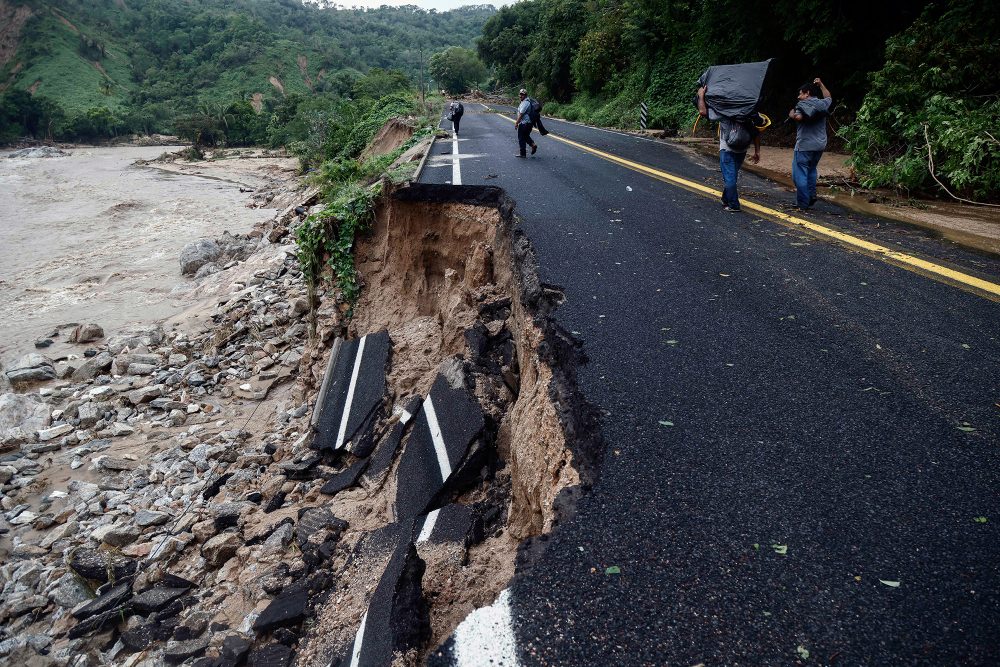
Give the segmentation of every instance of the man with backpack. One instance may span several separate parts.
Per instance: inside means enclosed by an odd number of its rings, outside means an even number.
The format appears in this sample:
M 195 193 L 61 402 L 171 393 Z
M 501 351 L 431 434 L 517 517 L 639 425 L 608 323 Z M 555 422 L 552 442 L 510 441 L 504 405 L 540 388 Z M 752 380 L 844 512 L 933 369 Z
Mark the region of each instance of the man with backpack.
M 751 161 L 756 165 L 760 159 L 760 128 L 766 126 L 764 119 L 755 112 L 749 119 L 741 120 L 725 117 L 719 117 L 720 167 L 724 183 L 722 201 L 725 211 L 738 212 L 740 208 L 737 185 L 739 172 L 751 143 L 754 147 L 754 153 Z M 704 117 L 708 117 L 708 108 L 704 98 L 708 87 L 704 85 L 698 88 L 697 97 L 698 112 Z
M 464 107 L 460 101 L 452 101 L 449 107 L 448 119 L 452 121 L 455 135 L 459 133 L 461 119 L 464 113 Z
M 526 158 L 526 146 L 530 145 L 532 156 L 537 152 L 537 144 L 532 140 L 530 135 L 534 126 L 538 126 L 540 135 L 544 136 L 547 132 L 541 123 L 541 106 L 539 102 L 527 96 L 527 90 L 522 88 L 519 92 L 520 103 L 518 107 L 515 122 L 515 126 L 518 134 L 519 152 L 515 157 Z
M 812 82 L 804 84 L 799 88 L 797 105 L 789 111 L 789 117 L 797 123 L 797 133 L 793 156 L 792 175 L 796 190 L 796 207 L 801 210 L 807 210 L 816 203 L 816 185 L 818 173 L 818 164 L 827 145 L 826 119 L 832 105 L 832 96 L 819 77 Z

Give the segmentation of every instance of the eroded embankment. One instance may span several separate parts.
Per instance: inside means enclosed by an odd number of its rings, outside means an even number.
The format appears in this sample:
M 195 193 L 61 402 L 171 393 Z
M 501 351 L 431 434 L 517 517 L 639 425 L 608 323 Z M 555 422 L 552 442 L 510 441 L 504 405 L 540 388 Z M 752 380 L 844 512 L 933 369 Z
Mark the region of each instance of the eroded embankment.
M 577 396 L 574 373 L 581 354 L 551 320 L 550 313 L 560 297 L 559 291 L 539 283 L 529 242 L 514 231 L 513 202 L 497 188 L 413 185 L 390 194 L 379 210 L 374 230 L 356 245 L 356 262 L 365 287 L 347 328 L 348 340 L 386 330 L 392 343 L 386 376 L 384 433 L 411 398 L 429 396 L 438 376 L 472 396 L 484 415 L 483 428 L 465 459 L 477 459 L 462 480 L 448 480 L 426 509 L 469 508 L 469 519 L 450 537 L 436 539 L 418 536 L 426 515 L 416 517 L 414 530 L 407 529 L 406 486 L 421 483 L 408 475 L 405 458 L 416 445 L 419 418 L 402 447 L 402 453 L 385 476 L 362 475 L 362 489 L 338 493 L 331 502 L 333 513 L 349 522 L 342 540 L 345 561 L 338 577 L 337 594 L 316 603 L 316 620 L 307 634 L 298 663 L 313 664 L 349 654 L 352 647 L 367 656 L 381 655 L 372 634 L 383 634 L 400 664 L 422 664 L 425 652 L 439 645 L 472 610 L 492 603 L 513 577 L 516 552 L 524 539 L 546 533 L 572 509 L 573 500 L 593 479 L 598 451 L 593 413 Z M 378 587 L 392 576 L 390 555 L 411 542 L 424 573 L 415 580 L 398 579 L 427 607 L 389 605 L 390 628 L 372 627 L 373 608 L 379 605 Z M 341 321 L 330 311 L 320 314 L 320 339 L 332 339 Z M 338 467 L 364 465 L 357 457 L 344 453 Z M 365 637 L 357 632 L 367 611 Z M 353 518 L 363 506 L 364 522 Z
M 599 450 L 594 413 L 578 398 L 574 375 L 581 353 L 549 317 L 561 297 L 559 289 L 539 283 L 529 242 L 514 229 L 513 203 L 497 188 L 413 185 L 384 195 L 372 230 L 357 241 L 355 255 L 364 290 L 350 318 L 335 289 L 323 291 L 316 306 L 318 333 L 306 341 L 306 290 L 289 235 L 303 215 L 319 209 L 315 192 L 299 192 L 285 210 L 238 243 L 252 252 L 195 281 L 209 301 L 181 320 L 96 342 L 93 356 L 59 362 L 36 392 L 3 395 L 32 412 L 0 447 L 3 519 L 0 532 L 0 659 L 43 665 L 327 665 L 359 654 L 362 664 L 420 664 L 474 609 L 488 605 L 508 586 L 525 540 L 549 531 L 572 510 L 575 498 L 594 478 Z M 340 429 L 344 445 L 331 445 L 327 402 L 318 405 L 323 379 L 346 367 L 349 350 L 360 350 L 362 337 L 382 356 L 358 393 L 369 401 L 357 428 Z M 347 395 L 342 377 L 328 382 L 329 396 Z

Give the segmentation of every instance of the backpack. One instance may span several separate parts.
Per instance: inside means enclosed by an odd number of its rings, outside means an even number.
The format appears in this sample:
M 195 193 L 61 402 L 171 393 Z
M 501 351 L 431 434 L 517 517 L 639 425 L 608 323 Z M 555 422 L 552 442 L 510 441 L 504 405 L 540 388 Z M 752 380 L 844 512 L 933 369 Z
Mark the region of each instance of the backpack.
M 740 152 L 747 150 L 753 141 L 753 135 L 747 126 L 748 122 L 732 121 L 723 138 L 731 151 Z
M 536 125 L 540 124 L 540 119 L 542 108 L 542 104 L 535 99 L 529 97 L 528 100 L 530 105 L 529 112 L 529 117 L 532 123 Z
M 454 116 L 462 116 L 464 113 L 464 107 L 461 102 L 455 102 L 452 106 L 452 112 Z

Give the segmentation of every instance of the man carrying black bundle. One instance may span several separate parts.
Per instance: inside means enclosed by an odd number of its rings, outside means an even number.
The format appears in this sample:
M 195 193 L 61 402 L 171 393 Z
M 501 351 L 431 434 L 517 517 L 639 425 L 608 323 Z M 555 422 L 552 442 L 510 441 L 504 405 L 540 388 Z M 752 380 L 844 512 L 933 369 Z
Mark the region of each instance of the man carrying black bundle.
M 792 175 L 796 190 L 796 207 L 801 210 L 807 210 L 816 203 L 816 185 L 818 173 L 818 164 L 827 145 L 826 119 L 832 105 L 832 96 L 819 77 L 811 83 L 807 83 L 799 88 L 797 105 L 788 113 L 789 117 L 797 123 L 797 136 L 793 156 Z
M 528 98 L 526 89 L 521 88 L 519 92 L 520 103 L 518 107 L 515 122 L 518 137 L 519 149 L 519 153 L 516 157 L 526 158 L 526 146 L 531 145 L 531 154 L 534 155 L 537 150 L 537 145 L 531 138 L 531 132 L 533 128 L 533 115 L 532 100 Z
M 754 164 L 760 163 L 760 128 L 764 127 L 765 121 L 759 114 L 755 113 L 749 120 L 739 120 L 723 117 L 719 119 L 720 159 L 720 168 L 724 183 L 722 201 L 725 211 L 738 212 L 740 208 L 737 185 L 739 173 L 750 145 L 754 145 L 754 153 L 751 160 Z M 708 117 L 708 108 L 705 101 L 706 85 L 698 88 L 698 112 L 704 117 Z

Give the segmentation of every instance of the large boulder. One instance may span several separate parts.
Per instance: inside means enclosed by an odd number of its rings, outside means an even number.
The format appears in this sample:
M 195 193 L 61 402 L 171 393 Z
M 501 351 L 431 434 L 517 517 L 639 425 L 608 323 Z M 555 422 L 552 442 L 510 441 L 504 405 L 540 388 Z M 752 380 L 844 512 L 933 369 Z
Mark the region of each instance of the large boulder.
M 78 325 L 71 333 L 69 338 L 70 342 L 79 343 L 86 343 L 94 341 L 104 337 L 104 330 L 98 325 L 91 322 L 86 324 Z
M 94 379 L 97 375 L 110 369 L 113 359 L 111 355 L 107 352 L 102 352 L 89 359 L 73 372 L 71 376 L 72 381 L 77 382 L 82 382 Z
M 51 407 L 31 395 L 7 393 L 0 395 L 0 441 L 17 429 L 22 433 L 31 433 L 46 428 L 51 422 Z
M 38 353 L 31 353 L 23 357 L 11 365 L 5 373 L 7 377 L 12 383 L 50 380 L 56 377 L 54 366 L 52 360 Z
M 222 253 L 222 248 L 214 241 L 210 239 L 199 239 L 199 240 L 188 244 L 182 249 L 180 257 L 181 271 L 183 275 L 191 275 L 196 273 L 202 266 L 218 259 Z

